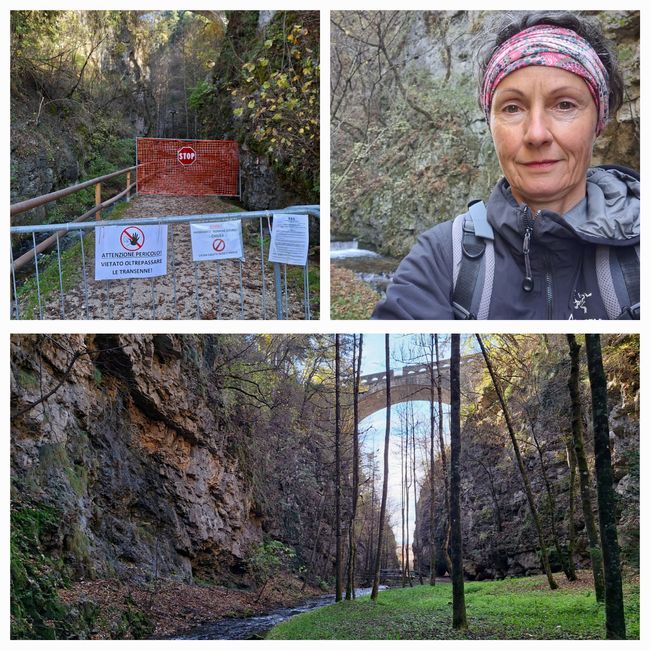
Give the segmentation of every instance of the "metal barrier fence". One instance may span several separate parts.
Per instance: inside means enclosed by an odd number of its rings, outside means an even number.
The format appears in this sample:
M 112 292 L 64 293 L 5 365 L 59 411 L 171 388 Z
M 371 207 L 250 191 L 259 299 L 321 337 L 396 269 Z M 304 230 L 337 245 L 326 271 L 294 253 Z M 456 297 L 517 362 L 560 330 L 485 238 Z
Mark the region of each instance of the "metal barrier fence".
M 12 319 L 78 319 L 175 319 L 194 318 L 279 319 L 298 318 L 308 320 L 312 318 L 308 263 L 302 269 L 302 279 L 290 278 L 287 265 L 268 261 L 268 236 L 274 214 L 309 214 L 310 228 L 319 226 L 320 208 L 312 205 L 291 207 L 275 210 L 101 221 L 10 227 L 11 235 L 31 235 L 33 258 L 33 273 L 26 276 L 25 266 L 20 276 L 15 267 L 14 255 L 11 249 Z M 157 277 L 120 280 L 94 280 L 89 272 L 94 266 L 94 252 L 90 238 L 99 227 L 155 226 L 167 224 L 170 233 L 166 274 Z M 191 257 L 190 224 L 212 223 L 239 220 L 248 227 L 243 259 L 193 262 Z M 37 236 L 55 232 L 56 246 L 50 255 L 37 254 Z

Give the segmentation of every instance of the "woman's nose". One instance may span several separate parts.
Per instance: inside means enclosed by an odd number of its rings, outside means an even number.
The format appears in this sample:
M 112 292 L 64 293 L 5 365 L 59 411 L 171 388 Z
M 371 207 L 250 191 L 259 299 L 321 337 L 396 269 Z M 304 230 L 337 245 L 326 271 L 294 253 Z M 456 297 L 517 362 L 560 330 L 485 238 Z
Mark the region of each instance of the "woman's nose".
M 534 107 L 529 110 L 527 115 L 525 137 L 527 143 L 533 146 L 540 146 L 552 140 L 552 134 L 549 127 L 549 118 L 545 111 L 541 108 Z

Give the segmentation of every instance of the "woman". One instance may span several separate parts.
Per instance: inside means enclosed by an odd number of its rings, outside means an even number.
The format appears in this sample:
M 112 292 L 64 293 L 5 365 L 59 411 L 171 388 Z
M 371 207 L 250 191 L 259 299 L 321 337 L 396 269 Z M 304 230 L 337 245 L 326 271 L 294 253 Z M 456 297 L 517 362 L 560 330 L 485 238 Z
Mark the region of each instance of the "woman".
M 465 318 L 517 319 L 598 319 L 639 317 L 639 207 L 640 185 L 637 173 L 620 167 L 590 168 L 593 144 L 622 102 L 623 86 L 613 51 L 597 26 L 572 14 L 562 13 L 526 14 L 500 28 L 493 45 L 481 66 L 479 102 L 486 116 L 504 178 L 498 182 L 485 206 L 481 203 L 471 207 L 469 213 L 426 231 L 398 268 L 384 300 L 376 306 L 373 319 L 442 319 Z

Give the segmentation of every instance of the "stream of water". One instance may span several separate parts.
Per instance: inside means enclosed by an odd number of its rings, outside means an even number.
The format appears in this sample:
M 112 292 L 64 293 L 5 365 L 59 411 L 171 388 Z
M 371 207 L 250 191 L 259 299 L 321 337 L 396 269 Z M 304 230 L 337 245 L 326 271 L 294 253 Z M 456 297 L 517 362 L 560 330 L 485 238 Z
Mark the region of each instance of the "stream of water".
M 379 292 L 383 294 L 393 274 L 399 263 L 397 259 L 383 256 L 374 251 L 360 248 L 357 241 L 332 241 L 330 248 L 330 257 L 332 264 L 352 270 L 360 279 L 369 284 Z
M 335 595 L 325 595 L 310 599 L 293 607 L 280 608 L 264 615 L 241 618 L 228 618 L 198 627 L 184 634 L 173 637 L 177 640 L 248 640 L 263 639 L 265 634 L 274 626 L 298 614 L 335 603 Z M 371 588 L 355 590 L 358 597 L 370 594 Z M 382 585 L 381 590 L 386 589 Z

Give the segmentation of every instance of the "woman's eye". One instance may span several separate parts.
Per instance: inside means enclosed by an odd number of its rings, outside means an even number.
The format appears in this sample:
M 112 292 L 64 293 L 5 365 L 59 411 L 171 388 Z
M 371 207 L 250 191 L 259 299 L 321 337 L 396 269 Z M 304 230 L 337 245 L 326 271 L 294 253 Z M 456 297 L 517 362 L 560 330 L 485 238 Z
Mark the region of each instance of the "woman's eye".
M 575 108 L 575 106 L 574 102 L 567 100 L 563 100 L 558 103 L 558 107 L 559 109 L 564 111 L 571 110 Z
M 506 104 L 503 108 L 504 113 L 514 114 L 518 112 L 520 110 L 518 105 L 514 104 Z

